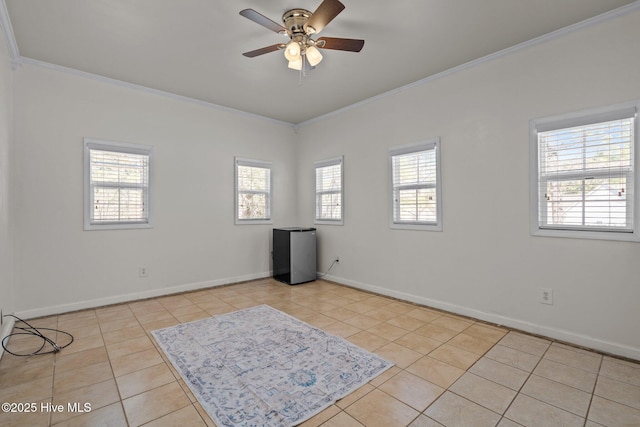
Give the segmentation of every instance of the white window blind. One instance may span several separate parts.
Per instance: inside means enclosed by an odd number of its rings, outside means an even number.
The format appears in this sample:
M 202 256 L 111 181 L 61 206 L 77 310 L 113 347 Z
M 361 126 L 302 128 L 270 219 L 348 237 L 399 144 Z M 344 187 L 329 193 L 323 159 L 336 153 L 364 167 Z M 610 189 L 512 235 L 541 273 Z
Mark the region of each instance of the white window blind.
M 634 117 L 624 117 L 616 119 L 548 130 L 538 131 L 538 227 L 551 229 L 632 232 L 634 228 L 634 184 L 635 178 L 634 153 Z
M 271 217 L 271 168 L 270 163 L 252 160 L 242 159 L 236 159 L 236 222 L 240 223 L 269 221 Z
M 151 147 L 117 143 L 111 143 L 85 139 L 86 184 L 85 223 L 85 229 L 110 228 L 133 228 L 150 225 L 150 175 Z
M 390 155 L 392 186 L 392 225 L 411 225 L 440 227 L 441 211 L 440 203 L 439 152 L 439 140 L 429 143 L 405 147 L 390 148 Z
M 343 179 L 342 168 L 343 162 L 342 158 L 329 160 L 315 163 L 316 181 L 316 198 L 315 223 L 330 223 L 341 224 L 343 220 L 343 194 L 342 190 L 343 184 Z

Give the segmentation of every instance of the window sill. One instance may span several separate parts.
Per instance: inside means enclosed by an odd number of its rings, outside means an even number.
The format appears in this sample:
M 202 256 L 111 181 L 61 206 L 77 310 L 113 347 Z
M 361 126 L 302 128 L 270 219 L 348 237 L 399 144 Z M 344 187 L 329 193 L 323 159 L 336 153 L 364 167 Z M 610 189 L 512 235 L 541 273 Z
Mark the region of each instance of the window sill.
M 342 226 L 344 225 L 344 221 L 340 220 L 315 220 L 314 223 L 314 225 L 327 225 Z
M 272 220 L 268 219 L 245 220 L 240 220 L 236 219 L 235 221 L 235 225 L 266 225 L 273 224 Z
M 110 224 L 84 224 L 84 231 L 115 230 L 138 229 L 149 229 L 154 227 L 151 223 L 143 223 L 135 224 L 137 223 L 117 224 L 112 223 Z
M 531 235 L 537 237 L 548 237 L 571 238 L 581 239 L 602 240 L 619 241 L 640 242 L 640 234 L 638 231 L 632 232 L 620 232 L 598 231 L 576 230 L 566 230 L 552 229 L 536 228 L 531 231 Z
M 443 228 L 441 224 L 417 224 L 405 223 L 407 224 L 401 223 L 391 223 L 390 226 L 391 229 L 420 230 L 418 231 L 434 231 L 441 232 Z

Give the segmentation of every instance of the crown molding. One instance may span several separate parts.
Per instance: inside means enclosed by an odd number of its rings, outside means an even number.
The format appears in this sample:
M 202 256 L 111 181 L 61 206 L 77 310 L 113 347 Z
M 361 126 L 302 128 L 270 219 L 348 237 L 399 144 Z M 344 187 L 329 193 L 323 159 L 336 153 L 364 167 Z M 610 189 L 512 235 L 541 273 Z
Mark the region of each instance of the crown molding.
M 8 47 L 11 66 L 14 70 L 21 67 L 24 63 L 61 72 L 92 80 L 127 88 L 172 99 L 226 112 L 262 120 L 281 125 L 293 128 L 293 123 L 286 122 L 211 103 L 184 96 L 118 80 L 98 75 L 29 58 L 21 56 L 16 41 L 5 0 L 0 0 L 0 28 L 4 35 Z
M 30 58 L 26 57 L 20 57 L 20 63 L 48 69 L 70 75 L 125 88 L 130 89 L 148 94 L 159 96 L 216 110 L 239 115 L 254 119 L 257 119 L 288 127 L 293 129 L 295 124 L 279 120 L 212 103 L 181 95 L 119 80 L 99 75 Z
M 53 70 L 80 77 L 135 90 L 201 106 L 244 116 L 290 127 L 297 133 L 300 128 L 326 119 L 414 88 L 480 65 L 508 55 L 512 53 L 532 47 L 563 36 L 576 31 L 640 10 L 640 0 L 635 1 L 627 5 L 527 41 L 468 62 L 425 78 L 316 117 L 299 123 L 286 122 L 204 101 L 102 76 L 25 57 L 20 56 L 6 5 L 5 0 L 0 0 L 0 25 L 8 45 L 11 64 L 14 70 L 24 64 L 28 64 Z
M 0 0 L 0 29 L 1 29 L 7 44 L 11 65 L 13 69 L 19 68 L 22 63 L 17 44 L 13 30 L 5 0 Z
M 635 2 L 571 25 L 504 49 L 446 70 L 417 81 L 380 94 L 311 119 L 295 124 L 296 131 L 303 126 L 309 125 L 360 107 L 417 87 L 422 86 L 434 81 L 483 64 L 519 51 L 553 40 L 582 29 L 590 27 L 627 14 L 640 10 L 640 0 L 636 0 Z

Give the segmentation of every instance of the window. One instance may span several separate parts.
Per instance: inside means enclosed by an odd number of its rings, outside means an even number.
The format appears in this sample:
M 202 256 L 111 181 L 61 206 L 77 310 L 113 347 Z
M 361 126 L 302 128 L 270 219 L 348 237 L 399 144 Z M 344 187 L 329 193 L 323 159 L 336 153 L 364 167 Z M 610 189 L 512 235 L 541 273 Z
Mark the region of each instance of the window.
M 330 224 L 343 225 L 343 175 L 342 171 L 343 167 L 343 157 L 338 158 L 315 163 L 316 183 L 316 197 L 315 224 Z
M 235 159 L 236 189 L 235 205 L 236 207 L 236 224 L 248 224 L 271 223 L 271 164 L 266 162 L 237 158 Z
M 84 138 L 85 191 L 84 222 L 84 230 L 127 228 L 151 228 L 150 189 L 150 172 L 153 148 L 148 146 L 102 141 Z
M 532 216 L 532 234 L 542 235 L 627 240 L 638 240 L 635 217 L 637 204 L 634 191 L 637 185 L 637 174 L 635 170 L 636 132 L 635 107 L 626 106 L 564 117 L 532 121 L 532 207 L 536 209 Z
M 426 142 L 405 146 L 393 147 L 389 149 L 389 155 L 391 175 L 391 227 L 442 231 L 442 214 L 440 164 L 440 142 L 437 138 Z

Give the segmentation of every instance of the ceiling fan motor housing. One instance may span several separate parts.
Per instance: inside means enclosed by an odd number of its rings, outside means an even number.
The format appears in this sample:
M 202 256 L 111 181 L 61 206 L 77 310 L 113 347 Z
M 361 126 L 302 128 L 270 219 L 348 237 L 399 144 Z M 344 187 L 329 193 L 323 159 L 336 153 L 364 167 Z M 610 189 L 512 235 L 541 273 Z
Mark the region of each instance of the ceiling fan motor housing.
M 283 14 L 282 18 L 285 28 L 293 35 L 302 34 L 306 34 L 304 27 L 304 25 L 311 16 L 313 14 L 309 11 L 304 9 L 291 9 Z

